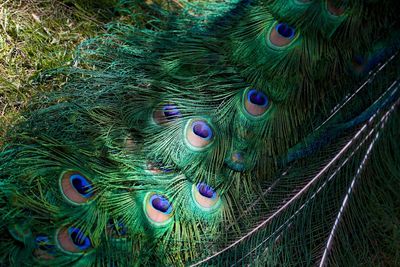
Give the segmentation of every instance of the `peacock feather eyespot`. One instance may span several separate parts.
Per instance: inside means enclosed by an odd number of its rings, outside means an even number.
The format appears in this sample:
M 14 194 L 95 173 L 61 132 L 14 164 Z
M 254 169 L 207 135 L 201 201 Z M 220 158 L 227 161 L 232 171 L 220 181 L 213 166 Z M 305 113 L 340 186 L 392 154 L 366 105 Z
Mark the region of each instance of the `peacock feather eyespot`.
M 157 107 L 153 113 L 153 119 L 156 124 L 160 125 L 164 125 L 174 121 L 181 117 L 181 113 L 177 106 L 172 104 L 167 104 Z
M 244 91 L 243 98 L 243 103 L 244 109 L 248 115 L 252 116 L 253 117 L 258 118 L 265 114 L 268 109 L 270 105 L 270 102 L 267 96 L 261 91 L 259 91 L 255 89 L 248 89 Z
M 385 58 L 385 49 L 380 48 L 363 56 L 359 55 L 354 56 L 352 59 L 352 69 L 356 75 L 362 74 L 366 74 L 368 73 L 378 66 Z
M 146 215 L 150 222 L 156 225 L 164 225 L 168 223 L 172 220 L 173 213 L 173 209 L 172 205 L 166 196 L 152 192 L 151 192 L 146 195 L 144 202 L 144 210 Z
M 368 63 L 368 59 L 366 57 L 359 55 L 354 55 L 351 62 L 353 70 L 357 73 L 362 73 L 366 67 L 367 63 Z
M 232 161 L 238 163 L 242 163 L 244 162 L 244 158 L 243 153 L 237 151 L 233 153 L 232 154 L 232 158 L 231 156 Z
M 220 200 L 219 196 L 215 190 L 210 186 L 203 182 L 200 183 L 196 185 L 194 184 L 192 188 L 192 195 L 193 199 L 197 206 L 203 210 L 204 210 L 208 211 L 213 210 L 219 206 Z
M 40 234 L 36 236 L 35 241 L 35 247 L 41 250 L 44 250 L 49 252 L 54 253 L 54 250 L 55 246 L 49 242 L 51 241 L 47 235 Z
M 288 24 L 284 23 L 278 23 L 275 28 L 278 34 L 283 37 L 285 38 L 292 39 L 294 37 L 295 33 L 295 29 L 289 26 Z
M 280 22 L 276 22 L 278 23 L 273 24 L 269 32 L 268 39 L 269 37 L 269 42 L 275 47 L 276 47 L 280 48 L 285 47 L 292 43 L 296 38 L 297 34 L 295 28 L 294 28 L 286 23 Z
M 326 8 L 329 13 L 333 16 L 340 16 L 344 14 L 345 10 L 345 1 L 343 0 L 326 0 Z
M 107 225 L 107 233 L 111 236 L 115 238 L 119 238 L 124 237 L 127 235 L 128 231 L 128 229 L 124 223 L 120 220 L 115 220 L 110 219 Z
M 239 172 L 246 170 L 245 163 L 244 153 L 239 151 L 234 151 L 225 160 L 226 165 L 232 170 Z
M 168 104 L 164 106 L 162 110 L 165 117 L 169 120 L 173 120 L 181 116 L 181 114 L 179 110 L 175 105 Z
M 58 247 L 63 251 L 69 253 L 81 253 L 85 252 L 93 246 L 89 237 L 85 235 L 81 229 L 73 226 L 69 227 L 62 228 L 58 231 L 57 235 L 57 239 Z
M 123 142 L 123 148 L 127 151 L 134 151 L 138 148 L 138 144 L 136 140 L 131 137 L 133 136 L 129 135 L 127 136 L 126 137 Z
M 194 149 L 197 150 L 202 150 L 209 146 L 213 142 L 214 136 L 213 130 L 209 123 L 205 120 L 199 119 L 189 120 L 185 128 L 185 139 L 186 143 L 189 147 Z
M 40 234 L 35 237 L 34 243 L 35 241 L 35 247 L 34 254 L 38 259 L 45 260 L 49 260 L 54 259 L 53 255 L 56 254 L 56 249 L 55 245 L 51 242 L 48 236 L 43 234 Z
M 197 136 L 205 140 L 209 140 L 211 139 L 213 134 L 212 133 L 211 127 L 205 122 L 203 121 L 197 121 L 192 124 L 192 132 Z
M 74 204 L 78 205 L 87 203 L 94 195 L 93 190 L 93 186 L 90 180 L 85 177 L 84 175 L 79 172 L 75 171 L 67 171 L 61 175 L 60 184 L 60 188 L 62 192 L 65 199 Z
M 173 169 L 169 167 L 164 165 L 162 162 L 156 161 L 148 161 L 146 164 L 146 170 L 150 172 L 152 174 L 160 174 L 164 173 L 165 174 L 170 173 L 174 171 Z

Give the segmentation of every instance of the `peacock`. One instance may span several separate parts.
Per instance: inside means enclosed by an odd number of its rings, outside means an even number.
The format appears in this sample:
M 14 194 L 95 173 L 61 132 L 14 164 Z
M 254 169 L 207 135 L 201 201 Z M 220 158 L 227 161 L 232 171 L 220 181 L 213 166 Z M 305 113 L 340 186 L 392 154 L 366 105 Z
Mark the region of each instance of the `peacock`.
M 61 89 L 36 97 L 24 114 L 24 119 L 9 129 L 0 154 L 0 266 L 361 266 L 383 266 L 400 264 L 398 227 L 400 176 L 399 130 L 400 74 L 399 50 L 400 46 L 400 9 L 394 0 L 236 0 L 218 1 L 205 5 L 191 1 L 168 11 L 151 2 L 120 0 L 124 10 L 146 20 L 145 25 L 110 24 L 106 34 L 84 41 L 76 50 L 73 64 L 42 73 L 41 82 L 50 83 L 60 76 L 67 78 Z M 146 12 L 138 7 L 149 4 L 151 10 Z

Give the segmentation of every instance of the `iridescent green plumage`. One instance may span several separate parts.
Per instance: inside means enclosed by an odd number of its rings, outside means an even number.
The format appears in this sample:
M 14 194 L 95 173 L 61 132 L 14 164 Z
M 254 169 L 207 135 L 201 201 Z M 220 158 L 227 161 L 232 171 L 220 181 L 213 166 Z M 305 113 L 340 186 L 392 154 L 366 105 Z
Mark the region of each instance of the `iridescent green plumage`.
M 335 236 L 346 202 L 342 199 L 354 196 L 353 187 L 381 135 L 387 136 L 383 148 L 393 143 L 397 135 L 386 133 L 386 119 L 389 131 L 399 123 L 392 115 L 398 103 L 399 38 L 394 29 L 399 26 L 391 1 L 379 5 L 380 12 L 368 19 L 364 16 L 379 4 L 369 1 L 290 1 L 286 6 L 283 1 L 260 0 L 215 4 L 194 15 L 192 3 L 180 15 L 153 8 L 146 28 L 113 24 L 108 34 L 84 42 L 78 49 L 73 66 L 50 71 L 48 75 L 63 74 L 69 78 L 63 90 L 36 100 L 37 106 L 26 112 L 26 120 L 10 130 L 0 161 L 1 177 L 2 261 L 10 265 L 132 266 L 202 264 L 223 265 L 253 263 L 261 265 L 305 265 L 347 262 L 343 250 L 350 243 L 344 234 L 336 238 L 339 247 L 332 250 L 328 237 Z M 370 167 L 376 172 L 381 167 L 390 173 L 393 184 L 398 184 L 398 153 L 388 156 L 393 164 L 379 163 Z M 369 53 L 367 62 L 352 62 L 352 57 Z M 359 217 L 350 207 L 345 222 Z

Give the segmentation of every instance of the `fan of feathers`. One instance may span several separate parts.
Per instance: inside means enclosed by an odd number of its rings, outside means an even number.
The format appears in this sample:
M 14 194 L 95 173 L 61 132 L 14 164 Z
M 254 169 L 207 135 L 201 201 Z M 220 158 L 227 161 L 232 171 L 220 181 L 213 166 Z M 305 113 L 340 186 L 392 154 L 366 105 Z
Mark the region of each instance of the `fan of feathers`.
M 129 10 L 147 21 L 143 27 L 118 23 L 110 24 L 108 33 L 83 42 L 77 49 L 73 64 L 44 72 L 41 82 L 46 83 L 61 75 L 67 79 L 61 90 L 37 96 L 24 114 L 24 119 L 8 130 L 6 142 L 0 152 L 0 266 L 325 266 L 395 266 L 400 264 L 400 119 L 399 114 L 400 92 L 400 9 L 395 0 L 232 0 L 201 4 L 191 0 L 170 12 L 152 3 L 144 10 L 142 1 L 120 1 Z

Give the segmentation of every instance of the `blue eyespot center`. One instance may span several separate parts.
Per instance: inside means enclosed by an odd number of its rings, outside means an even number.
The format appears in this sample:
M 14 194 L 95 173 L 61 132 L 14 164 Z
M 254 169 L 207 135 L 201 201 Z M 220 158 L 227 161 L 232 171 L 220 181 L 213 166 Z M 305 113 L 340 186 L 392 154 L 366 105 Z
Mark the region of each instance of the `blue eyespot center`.
M 268 99 L 266 95 L 263 92 L 253 89 L 248 92 L 248 101 L 252 103 L 253 104 L 264 107 L 268 105 Z
M 197 186 L 197 188 L 200 194 L 205 197 L 208 198 L 214 198 L 216 197 L 216 193 L 214 189 L 210 186 L 205 183 L 199 183 Z
M 79 174 L 74 174 L 70 176 L 70 180 L 72 185 L 76 191 L 84 197 L 87 198 L 91 197 L 93 194 L 92 190 L 92 186 L 91 184 L 86 178 Z
M 193 133 L 198 136 L 204 139 L 208 140 L 212 138 L 213 133 L 211 128 L 206 122 L 202 121 L 197 121 L 193 123 L 192 128 Z
M 165 117 L 169 120 L 173 120 L 181 116 L 181 112 L 179 110 L 176 106 L 171 104 L 168 104 L 164 106 L 162 110 Z
M 90 241 L 89 237 L 85 236 L 82 231 L 79 228 L 71 227 L 68 229 L 68 233 L 74 245 L 80 249 L 80 250 L 84 250 L 88 249 L 91 245 L 91 241 Z
M 276 27 L 276 31 L 283 37 L 285 38 L 292 39 L 294 37 L 295 33 L 295 29 L 287 24 L 288 23 L 278 23 Z
M 172 206 L 171 204 L 165 196 L 159 195 L 155 194 L 157 195 L 153 195 L 150 199 L 151 204 L 153 207 L 155 209 L 161 212 L 166 214 L 170 214 L 172 211 Z

